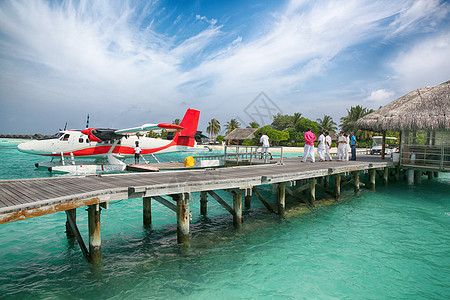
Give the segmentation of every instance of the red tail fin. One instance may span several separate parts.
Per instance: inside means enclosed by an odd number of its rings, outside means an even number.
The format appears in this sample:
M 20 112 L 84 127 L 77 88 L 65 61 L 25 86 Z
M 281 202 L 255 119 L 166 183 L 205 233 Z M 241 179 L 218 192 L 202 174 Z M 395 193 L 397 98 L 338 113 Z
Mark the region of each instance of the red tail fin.
M 194 137 L 197 130 L 200 112 L 200 111 L 192 109 L 188 109 L 183 119 L 179 125 L 185 129 L 178 132 L 174 135 L 173 141 L 175 141 L 176 145 L 192 147 L 195 145 L 195 139 Z

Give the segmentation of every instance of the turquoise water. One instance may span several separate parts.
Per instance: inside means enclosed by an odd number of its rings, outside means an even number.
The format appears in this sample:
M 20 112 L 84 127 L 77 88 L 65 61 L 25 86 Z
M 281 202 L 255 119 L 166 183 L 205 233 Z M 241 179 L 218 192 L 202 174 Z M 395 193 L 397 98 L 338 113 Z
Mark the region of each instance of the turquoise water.
M 110 209 L 102 211 L 102 237 L 103 265 L 96 268 L 85 261 L 78 246 L 68 242 L 64 232 L 65 214 L 61 213 L 0 225 L 0 298 L 11 299 L 152 299 L 156 298 L 173 299 L 182 297 L 188 299 L 439 299 L 448 299 L 450 295 L 450 176 L 441 173 L 439 178 L 430 181 L 424 178 L 422 184 L 410 187 L 405 182 L 391 183 L 386 187 L 378 185 L 376 193 L 365 190 L 355 195 L 350 187 L 343 187 L 341 203 L 320 206 L 311 211 L 298 208 L 294 202 L 288 201 L 288 218 L 282 220 L 275 215 L 270 214 L 253 198 L 252 210 L 245 212 L 244 227 L 239 231 L 233 229 L 231 216 L 213 201 L 209 202 L 208 218 L 199 217 L 199 195 L 194 193 L 190 202 L 192 216 L 190 248 L 176 244 L 176 215 L 158 203 L 152 203 L 153 225 L 151 231 L 142 228 L 141 198 L 116 202 L 110 205 Z M 19 153 L 11 142 L 0 142 L 0 179 L 50 176 L 47 172 L 34 170 L 33 164 L 41 159 Z M 87 232 L 87 213 L 82 209 L 77 209 L 77 218 L 80 231 L 86 239 Z M 271 186 L 263 186 L 263 192 L 267 198 L 273 197 Z M 229 195 L 219 193 L 229 201 Z

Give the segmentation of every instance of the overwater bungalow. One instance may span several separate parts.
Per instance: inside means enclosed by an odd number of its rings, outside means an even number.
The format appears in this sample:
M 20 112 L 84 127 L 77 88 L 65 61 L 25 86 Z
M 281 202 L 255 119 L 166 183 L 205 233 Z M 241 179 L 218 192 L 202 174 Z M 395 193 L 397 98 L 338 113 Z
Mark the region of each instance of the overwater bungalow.
M 357 128 L 382 132 L 384 140 L 386 136 L 386 131 L 396 131 L 400 132 L 400 137 L 399 162 L 401 167 L 417 170 L 436 171 L 450 171 L 450 80 L 439 85 L 433 86 L 426 86 L 413 91 L 397 99 L 374 112 L 362 118 L 356 122 Z M 384 160 L 384 148 L 381 155 Z

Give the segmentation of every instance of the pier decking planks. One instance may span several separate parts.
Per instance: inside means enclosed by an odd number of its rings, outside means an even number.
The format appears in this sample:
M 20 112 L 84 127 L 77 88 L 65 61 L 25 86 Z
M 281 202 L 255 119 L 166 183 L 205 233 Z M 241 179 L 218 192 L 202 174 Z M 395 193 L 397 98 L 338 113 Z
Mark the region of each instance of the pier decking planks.
M 354 171 L 393 166 L 389 161 L 380 161 L 379 157 L 362 157 L 357 161 L 341 162 L 335 161 L 329 162 L 301 163 L 299 158 L 284 159 L 284 165 L 272 164 L 268 165 L 238 166 L 239 167 L 199 170 L 187 170 L 171 172 L 127 174 L 79 177 L 66 177 L 39 179 L 9 180 L 0 181 L 0 224 L 15 221 L 14 217 L 6 219 L 2 216 L 15 212 L 19 212 L 25 209 L 44 207 L 85 199 L 91 199 L 101 196 L 105 199 L 89 200 L 89 203 L 107 202 L 114 199 L 135 198 L 146 196 L 175 194 L 185 192 L 192 192 L 255 186 L 268 183 L 278 183 L 302 179 L 307 179 L 334 174 L 344 174 Z M 128 192 L 128 187 L 145 187 L 145 193 L 133 195 Z

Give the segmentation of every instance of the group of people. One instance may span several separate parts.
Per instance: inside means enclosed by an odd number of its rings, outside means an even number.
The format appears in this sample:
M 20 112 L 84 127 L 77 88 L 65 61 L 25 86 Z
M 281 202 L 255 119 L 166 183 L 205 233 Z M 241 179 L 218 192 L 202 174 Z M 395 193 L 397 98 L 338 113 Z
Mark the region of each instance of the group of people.
M 356 137 L 352 131 L 349 136 L 342 131 L 341 131 L 339 135 L 338 142 L 338 150 L 337 152 L 339 161 L 349 161 L 348 154 L 351 150 L 351 156 L 350 160 L 356 160 L 356 145 L 357 147 Z M 330 153 L 332 141 L 328 131 L 320 131 L 320 135 L 318 141 L 317 150 L 317 154 L 321 162 L 326 161 L 331 161 L 333 160 Z M 302 162 L 306 162 L 308 155 L 310 155 L 312 164 L 315 162 L 314 143 L 316 141 L 316 137 L 314 133 L 309 128 L 308 131 L 304 133 L 305 144 L 303 157 Z
M 351 156 L 350 160 L 356 160 L 356 148 L 357 144 L 356 137 L 352 131 L 349 136 L 342 131 L 339 133 L 337 154 L 339 161 L 349 161 L 348 153 L 351 151 Z M 318 139 L 317 150 L 317 154 L 321 162 L 326 161 L 332 161 L 331 151 L 332 141 L 328 131 L 320 131 L 320 135 Z M 305 144 L 302 162 L 306 162 L 308 155 L 310 155 L 311 161 L 313 163 L 315 162 L 314 143 L 316 140 L 316 135 L 310 129 L 304 134 Z M 272 160 L 272 155 L 269 150 L 270 139 L 266 134 L 260 136 L 260 145 L 262 146 L 261 153 L 261 159 L 265 153 L 269 155 Z

